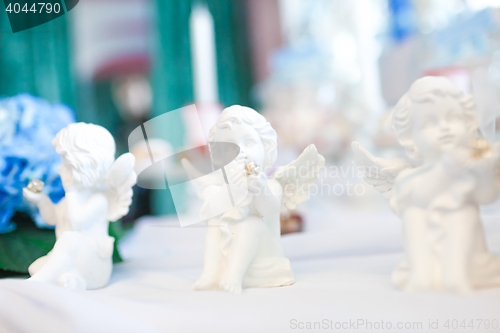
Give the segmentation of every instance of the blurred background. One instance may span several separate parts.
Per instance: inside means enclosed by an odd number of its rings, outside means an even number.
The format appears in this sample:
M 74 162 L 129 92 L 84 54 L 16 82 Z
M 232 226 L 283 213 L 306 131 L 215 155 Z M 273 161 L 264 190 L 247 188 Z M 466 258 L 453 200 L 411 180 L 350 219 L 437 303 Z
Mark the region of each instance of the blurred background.
M 4 101 L 0 127 L 2 131 L 16 127 L 21 118 L 10 119 L 6 99 L 27 93 L 51 103 L 62 103 L 74 111 L 75 121 L 92 122 L 106 127 L 116 139 L 118 154 L 132 150 L 140 164 L 150 157 L 127 140 L 130 132 L 145 121 L 196 102 L 203 128 L 208 129 L 223 108 L 235 104 L 250 106 L 263 114 L 278 132 L 279 156 L 277 165 L 288 164 L 309 144 L 314 143 L 327 160 L 327 167 L 312 200 L 297 211 L 282 217 L 283 233 L 305 230 L 311 231 L 338 226 L 337 221 L 348 219 L 362 211 L 388 208 L 386 202 L 370 188 L 364 185 L 350 155 L 350 143 L 355 139 L 377 155 L 391 157 L 403 154 L 389 126 L 391 110 L 415 79 L 425 75 L 446 75 L 466 92 L 473 93 L 477 99 L 483 135 L 490 140 L 496 140 L 500 84 L 500 0 L 121 0 L 81 0 L 71 12 L 43 25 L 13 34 L 5 12 L 0 13 L 0 95 Z M 155 124 L 155 149 L 178 153 L 195 138 L 188 117 L 178 116 Z M 134 202 L 129 215 L 122 220 L 126 227 L 143 215 L 176 215 L 169 190 L 147 190 L 136 187 Z M 1 209 L 22 210 L 22 198 L 13 203 L 14 189 L 3 188 L 0 199 Z M 3 165 L 2 177 L 14 176 L 15 172 Z M 186 212 L 194 198 L 194 193 L 186 193 Z M 2 132 L 1 150 L 9 146 Z M 27 181 L 27 175 L 17 183 L 21 189 Z M 46 118 L 45 123 L 56 121 L 55 116 Z

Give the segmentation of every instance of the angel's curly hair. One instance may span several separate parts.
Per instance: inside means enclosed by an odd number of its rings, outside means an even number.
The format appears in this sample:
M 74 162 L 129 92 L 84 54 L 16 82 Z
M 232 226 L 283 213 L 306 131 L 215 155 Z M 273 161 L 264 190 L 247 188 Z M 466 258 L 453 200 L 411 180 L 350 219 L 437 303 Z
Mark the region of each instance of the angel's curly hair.
M 462 107 L 464 114 L 467 129 L 472 133 L 478 129 L 479 125 L 475 100 L 472 96 L 464 93 L 446 77 L 436 77 L 429 76 L 418 79 L 414 82 L 407 93 L 403 95 L 396 105 L 393 112 L 391 124 L 391 128 L 395 131 L 398 141 L 405 150 L 407 155 L 411 158 L 420 158 L 421 156 L 412 138 L 412 121 L 413 105 L 419 103 L 434 103 L 438 97 L 450 96 L 456 98 Z
M 87 187 L 96 185 L 104 182 L 114 161 L 115 151 L 115 143 L 111 134 L 103 127 L 97 125 L 80 122 L 72 124 L 58 132 L 52 143 L 59 155 L 63 156 L 72 168 L 72 172 L 73 182 Z
M 240 124 L 243 122 L 252 126 L 258 133 L 264 145 L 266 153 L 263 168 L 264 171 L 272 167 L 277 157 L 277 134 L 268 121 L 260 114 L 256 111 L 248 107 L 244 107 L 239 105 L 234 105 L 223 110 L 223 111 L 219 116 L 215 125 L 212 126 L 209 132 L 209 142 L 216 142 L 216 137 L 217 129 L 227 128 L 231 129 L 234 123 Z

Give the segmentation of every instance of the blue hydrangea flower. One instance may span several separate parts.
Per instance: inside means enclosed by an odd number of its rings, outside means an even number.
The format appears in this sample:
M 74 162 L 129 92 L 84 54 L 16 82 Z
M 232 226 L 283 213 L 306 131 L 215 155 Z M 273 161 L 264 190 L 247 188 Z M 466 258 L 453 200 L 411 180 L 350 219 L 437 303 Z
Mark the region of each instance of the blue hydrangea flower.
M 58 131 L 75 121 L 74 112 L 67 106 L 60 104 L 51 104 L 44 100 L 27 94 L 22 94 L 9 98 L 0 98 L 0 233 L 5 233 L 14 230 L 16 225 L 10 220 L 16 211 L 23 211 L 29 214 L 39 227 L 47 227 L 40 215 L 36 206 L 25 199 L 22 194 L 22 189 L 27 186 L 28 182 L 33 179 L 42 180 L 45 184 L 43 192 L 49 195 L 52 201 L 57 202 L 64 196 L 64 190 L 58 174 L 58 168 L 61 163 L 61 159 L 52 145 L 52 141 Z

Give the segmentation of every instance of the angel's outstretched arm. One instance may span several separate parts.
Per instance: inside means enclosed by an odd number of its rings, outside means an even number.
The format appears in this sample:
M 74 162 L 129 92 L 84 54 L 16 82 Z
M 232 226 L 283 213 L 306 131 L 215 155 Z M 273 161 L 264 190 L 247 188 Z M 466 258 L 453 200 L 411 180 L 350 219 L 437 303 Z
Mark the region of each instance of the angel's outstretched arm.
M 46 194 L 42 193 L 36 193 L 32 192 L 26 188 L 23 189 L 23 194 L 26 199 L 32 202 L 36 203 L 40 213 L 45 223 L 51 226 L 55 226 L 57 221 L 56 218 L 56 211 L 58 206 L 54 204 Z

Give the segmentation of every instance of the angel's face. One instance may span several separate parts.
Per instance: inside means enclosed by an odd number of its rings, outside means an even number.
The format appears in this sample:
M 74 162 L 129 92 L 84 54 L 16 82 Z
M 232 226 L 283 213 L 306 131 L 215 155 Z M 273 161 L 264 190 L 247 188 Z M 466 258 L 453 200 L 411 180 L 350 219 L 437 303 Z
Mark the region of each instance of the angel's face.
M 465 117 L 462 107 L 456 99 L 450 96 L 439 97 L 432 103 L 428 102 L 414 104 L 413 109 L 413 139 L 418 149 L 421 153 L 424 159 L 435 159 L 440 157 L 443 151 L 466 146 L 469 138 Z
M 235 160 L 242 160 L 246 162 L 254 162 L 262 167 L 265 160 L 266 153 L 264 145 L 259 134 L 252 126 L 245 123 L 240 124 L 234 123 L 231 129 L 229 128 L 219 128 L 217 134 L 217 141 L 234 143 L 240 147 L 240 151 Z M 233 149 L 230 145 L 227 149 Z

